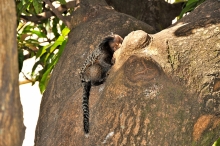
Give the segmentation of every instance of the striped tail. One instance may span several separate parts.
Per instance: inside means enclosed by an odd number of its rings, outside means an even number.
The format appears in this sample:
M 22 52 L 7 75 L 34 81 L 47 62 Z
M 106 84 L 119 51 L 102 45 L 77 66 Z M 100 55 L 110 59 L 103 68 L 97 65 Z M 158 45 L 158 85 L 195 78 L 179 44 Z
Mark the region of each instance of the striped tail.
M 87 135 L 89 132 L 89 98 L 91 86 L 91 82 L 83 82 L 85 81 L 82 82 L 83 88 L 83 104 L 82 102 L 83 106 L 83 121 L 84 127 L 84 131 Z

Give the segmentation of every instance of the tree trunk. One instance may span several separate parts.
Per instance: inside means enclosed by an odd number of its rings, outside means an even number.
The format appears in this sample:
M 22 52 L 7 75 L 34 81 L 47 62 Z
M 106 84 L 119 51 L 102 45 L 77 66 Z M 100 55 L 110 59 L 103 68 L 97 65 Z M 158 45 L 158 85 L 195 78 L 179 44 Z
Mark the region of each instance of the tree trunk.
M 220 8 L 220 3 L 214 0 L 208 0 L 185 18 L 171 27 L 156 34 L 148 34 L 153 32 L 148 26 L 129 16 L 111 10 L 106 6 L 99 7 L 93 4 L 89 5 L 98 12 L 81 14 L 85 19 L 74 24 L 74 29 L 71 31 L 68 44 L 59 62 L 55 68 L 42 100 L 39 120 L 36 131 L 35 146 L 47 146 L 80 145 L 84 146 L 95 145 L 159 145 L 167 146 L 174 145 L 210 145 L 220 136 L 219 131 L 220 120 L 218 116 L 220 111 L 219 101 L 220 85 L 219 69 L 220 31 Z M 86 57 L 89 48 L 92 50 L 98 43 L 101 37 L 107 35 L 111 31 L 125 37 L 121 48 L 115 52 L 114 56 L 116 61 L 110 72 L 109 76 L 106 82 L 100 86 L 92 87 L 90 98 L 90 130 L 89 137 L 86 137 L 83 132 L 82 111 L 82 90 L 78 72 Z M 105 13 L 99 12 L 106 8 Z M 206 15 L 200 15 L 202 11 Z M 142 30 L 130 32 L 139 29 L 145 29 Z M 126 36 L 128 32 L 132 33 Z
M 13 0 L 1 0 L 0 3 L 0 42 L 0 100 L 0 146 L 21 146 L 24 138 L 24 134 L 25 130 L 23 123 L 23 115 L 22 108 L 19 95 L 18 72 L 18 57 L 17 53 L 16 32 L 16 17 L 15 4 Z
M 172 20 L 181 13 L 182 3 L 174 4 L 170 4 L 168 3 L 164 0 L 138 0 L 106 0 L 109 5 L 113 6 L 115 10 L 120 12 L 125 13 L 134 17 L 150 25 L 156 29 L 158 31 L 159 31 L 166 28 L 172 24 Z

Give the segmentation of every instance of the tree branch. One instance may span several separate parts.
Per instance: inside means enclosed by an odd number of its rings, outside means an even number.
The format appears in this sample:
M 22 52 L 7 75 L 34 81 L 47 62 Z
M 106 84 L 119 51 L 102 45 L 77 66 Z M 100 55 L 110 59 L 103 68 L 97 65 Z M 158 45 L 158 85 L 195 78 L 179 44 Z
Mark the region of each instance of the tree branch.
M 63 14 L 62 13 L 68 9 L 73 8 L 77 6 L 76 3 L 76 1 L 71 1 L 67 3 L 64 5 L 59 6 L 61 7 L 56 8 L 55 9 L 53 5 L 52 5 L 56 12 L 56 13 L 55 14 L 54 10 L 51 8 L 53 10 L 51 11 L 44 12 L 42 13 L 37 15 L 31 16 L 27 16 L 21 15 L 21 18 L 25 20 L 26 21 L 30 21 L 36 23 L 41 23 L 41 21 L 42 21 L 49 18 L 53 16 L 57 16 L 60 19 L 56 14 L 57 13 L 59 13 L 62 17 L 63 19 L 62 19 L 61 20 L 66 24 L 65 22 L 68 21 L 69 23 L 68 19 L 67 21 L 64 16 L 61 15 Z M 48 4 L 50 7 L 51 7 L 50 5 Z M 64 19 L 65 20 L 65 21 L 62 20 Z M 68 24 L 67 26 L 69 27 Z
M 31 81 L 27 80 L 22 80 L 24 81 L 19 81 L 19 85 L 25 84 L 32 83 Z
M 28 78 L 24 73 L 25 72 L 20 72 L 22 73 L 24 78 L 30 82 L 34 82 L 34 80 Z
M 51 8 L 53 13 L 61 20 L 62 20 L 65 25 L 70 28 L 71 25 L 69 21 L 64 17 L 63 17 L 62 13 L 61 13 L 54 7 L 50 1 L 51 0 L 42 0 L 47 4 L 49 4 L 47 5 Z

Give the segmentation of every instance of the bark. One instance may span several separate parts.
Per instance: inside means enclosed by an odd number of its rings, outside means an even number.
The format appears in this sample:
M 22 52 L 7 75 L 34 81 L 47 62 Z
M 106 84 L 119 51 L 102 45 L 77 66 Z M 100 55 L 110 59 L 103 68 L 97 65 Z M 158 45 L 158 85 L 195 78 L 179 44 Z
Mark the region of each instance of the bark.
M 23 115 L 22 108 L 19 96 L 18 72 L 18 57 L 17 53 L 16 32 L 16 18 L 15 5 L 13 0 L 1 0 L 0 3 L 0 33 L 0 73 L 0 146 L 21 146 L 24 138 L 24 134 L 25 130 L 23 123 Z
M 193 12 L 181 21 L 167 29 L 153 35 L 151 30 L 145 30 L 131 31 L 137 29 L 147 29 L 143 23 L 129 16 L 114 11 L 102 5 L 91 4 L 94 9 L 95 13 L 78 13 L 77 23 L 73 23 L 74 29 L 72 29 L 67 46 L 62 56 L 54 70 L 49 83 L 42 100 L 39 120 L 37 125 L 35 141 L 35 146 L 47 146 L 80 145 L 84 146 L 95 145 L 162 145 L 166 146 L 175 145 L 211 145 L 220 135 L 219 103 L 220 83 L 219 71 L 220 29 L 220 9 L 219 11 L 220 3 L 214 0 L 207 0 Z M 107 35 L 111 31 L 125 37 L 122 46 L 114 55 L 116 61 L 112 69 L 106 82 L 100 86 L 92 87 L 90 98 L 90 133 L 88 138 L 83 134 L 82 111 L 82 90 L 78 73 L 81 66 L 90 49 L 91 50 L 95 47 L 103 36 Z M 199 15 L 202 11 L 207 15 Z M 198 16 L 193 20 L 192 16 Z M 93 12 L 91 8 L 87 11 Z M 81 20 L 81 16 L 86 19 Z M 128 32 L 132 33 L 126 36 Z
M 82 0 L 78 3 L 76 3 L 77 7 L 76 7 L 74 12 L 71 16 L 71 20 L 70 20 L 72 24 L 71 28 L 75 28 L 80 25 L 83 24 L 87 24 L 91 22 L 92 23 L 95 21 L 101 21 L 105 27 L 104 26 L 102 31 L 102 28 L 99 33 L 108 33 L 112 31 L 116 33 L 117 30 L 115 29 L 120 29 L 127 28 L 134 30 L 139 29 L 143 29 L 148 32 L 152 33 L 156 32 L 154 28 L 140 21 L 138 21 L 132 17 L 131 16 L 116 12 L 112 7 L 108 6 L 106 2 L 103 0 Z M 129 31 L 123 33 L 123 35 L 127 35 Z M 122 21 L 119 23 L 117 22 Z
M 174 4 L 170 4 L 166 2 L 163 0 L 151 0 L 153 1 L 147 0 L 149 1 L 143 0 L 117 0 L 106 0 L 106 2 L 110 5 L 114 7 L 114 9 L 120 12 L 125 13 L 134 17 L 150 25 L 156 29 L 158 31 L 162 30 L 166 28 L 172 24 L 172 20 L 177 16 L 180 14 L 182 7 L 182 3 Z

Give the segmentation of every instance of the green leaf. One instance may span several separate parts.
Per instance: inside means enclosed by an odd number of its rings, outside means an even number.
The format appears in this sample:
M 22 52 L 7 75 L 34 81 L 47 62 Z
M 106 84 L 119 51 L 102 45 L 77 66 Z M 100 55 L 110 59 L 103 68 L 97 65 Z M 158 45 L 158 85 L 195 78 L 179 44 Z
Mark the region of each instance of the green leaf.
M 45 70 L 46 66 L 45 60 L 46 56 L 50 53 L 45 53 L 39 58 L 41 63 L 41 64 Z
M 59 19 L 58 18 L 55 18 L 54 20 L 53 18 L 52 29 L 53 34 L 54 32 L 55 38 L 57 38 L 61 35 L 58 33 L 57 24 L 59 23 Z
M 211 146 L 220 146 L 220 138 L 216 141 L 215 141 L 213 145 Z
M 49 80 L 49 76 L 52 70 L 58 61 L 66 45 L 67 41 L 68 40 L 64 40 L 62 44 L 59 48 L 59 49 L 58 53 L 53 56 L 48 57 L 48 59 L 49 59 L 53 58 L 52 59 L 51 63 L 47 65 L 48 66 L 44 68 L 49 68 L 45 71 L 47 72 L 44 72 L 39 84 L 39 87 L 42 94 L 45 90 L 47 85 L 47 84 Z
M 55 55 L 54 53 L 48 53 L 45 58 L 45 62 L 46 64 L 50 64 L 52 59 Z
M 175 0 L 174 4 L 175 3 L 186 2 L 188 0 Z
M 183 10 L 181 12 L 179 16 L 179 18 L 183 18 L 182 17 L 184 14 L 185 13 L 189 12 L 193 10 L 199 5 L 206 0 L 188 0 L 185 4 L 185 6 Z
M 42 38 L 46 38 L 46 35 L 45 34 L 41 32 L 36 30 L 32 30 L 31 32 L 32 34 L 36 34 L 38 37 Z
M 45 46 L 40 48 L 37 53 L 36 56 L 36 58 L 40 57 L 46 52 L 48 52 L 46 50 L 54 44 L 52 43 L 50 44 L 49 44 Z
M 53 45 L 52 47 L 51 45 L 51 49 L 50 47 L 49 52 L 53 52 L 57 47 L 58 46 L 62 44 L 64 40 L 64 37 L 63 36 L 59 36 L 59 37 L 55 42 Z
M 40 82 L 39 85 L 39 87 L 42 94 L 45 91 L 47 84 L 48 83 L 50 74 L 52 70 L 58 61 L 66 45 L 67 41 L 68 40 L 64 40 L 62 44 L 59 48 L 59 50 L 57 54 L 50 54 L 48 58 L 47 57 L 47 56 L 49 53 L 44 57 L 48 59 L 47 60 L 46 62 L 50 62 L 48 60 L 52 59 L 51 63 L 46 65 L 46 66 L 47 67 L 43 68 L 47 70 L 44 72 L 42 77 L 39 82 Z
M 45 82 L 39 81 L 39 88 L 41 93 L 43 93 L 45 91 L 46 87 Z
M 33 51 L 31 51 L 31 55 L 30 58 L 34 57 L 35 55 L 36 57 L 36 53 Z
M 62 4 L 66 4 L 66 1 L 64 0 L 57 0 Z
M 18 10 L 21 10 L 23 8 L 24 4 L 21 3 L 23 2 L 20 2 L 16 4 Z
M 47 59 L 51 54 L 52 53 L 45 53 L 43 57 L 39 59 L 46 65 L 48 64 Z M 46 68 L 46 67 L 45 66 L 45 68 Z
M 31 3 L 30 4 L 27 8 L 28 13 L 33 14 L 31 15 L 36 15 L 37 14 L 34 6 L 34 3 L 33 2 Z
M 57 54 L 58 59 L 59 59 L 66 45 L 67 41 L 68 40 L 64 40 L 64 42 L 62 44 L 59 48 L 59 50 Z
M 41 0 L 33 0 L 33 4 L 36 14 L 38 14 L 42 12 L 42 5 Z
M 26 41 L 33 44 L 37 46 L 39 46 L 39 41 L 34 39 L 30 39 L 26 40 Z
M 192 10 L 195 8 L 195 3 L 191 3 L 191 4 L 187 6 L 182 10 L 180 14 L 180 18 L 182 18 L 183 14 Z
M 26 0 L 22 0 L 21 2 L 23 6 L 24 5 L 26 4 Z
M 188 0 L 187 4 L 186 2 L 186 7 L 194 3 L 195 4 L 199 2 L 199 0 Z
M 70 31 L 70 29 L 66 27 L 62 30 L 61 34 L 62 32 L 62 36 L 65 36 L 63 37 L 67 36 Z
M 50 21 L 49 20 L 45 22 L 45 27 L 46 31 L 50 33 L 51 31 Z
M 49 80 L 49 76 L 54 66 L 55 65 L 51 65 L 46 71 L 47 72 L 44 72 L 42 77 L 39 83 L 39 87 L 42 94 L 45 90 L 46 88 L 46 86 Z
M 22 0 L 22 5 L 24 5 L 28 3 L 32 2 L 32 0 Z
M 33 27 L 35 26 L 28 25 L 24 27 L 22 33 L 26 33 L 31 32 L 31 29 L 35 28 Z
M 23 5 L 21 1 L 20 3 L 16 5 L 18 10 L 17 15 L 20 16 L 21 14 L 22 13 L 27 14 L 27 11 L 26 11 L 30 5 L 32 3 L 30 1 L 26 1 L 25 4 L 24 3 Z
M 37 50 L 37 47 L 35 47 L 39 45 L 38 44 L 34 44 L 27 41 L 26 40 L 25 46 L 31 49 L 32 50 Z
M 60 27 L 61 31 L 62 30 L 66 27 L 64 23 L 62 23 L 62 25 Z
M 42 62 L 39 61 L 35 62 L 34 66 L 32 68 L 32 73 L 35 71 L 38 65 L 41 65 L 41 63 Z
M 18 58 L 19 68 L 19 72 L 21 72 L 23 66 L 24 56 L 23 51 L 24 50 L 20 49 L 18 51 Z
M 57 55 L 52 56 L 54 57 L 51 63 L 49 65 L 48 63 L 48 68 L 51 68 L 53 66 L 54 67 L 58 60 L 58 59 Z

